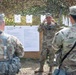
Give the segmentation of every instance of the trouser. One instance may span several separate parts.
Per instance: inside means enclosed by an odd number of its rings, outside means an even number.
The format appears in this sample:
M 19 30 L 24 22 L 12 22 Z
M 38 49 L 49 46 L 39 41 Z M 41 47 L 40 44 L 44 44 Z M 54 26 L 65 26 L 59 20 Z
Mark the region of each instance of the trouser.
M 42 50 L 40 58 L 40 69 L 43 70 L 43 67 L 47 58 L 49 61 L 48 65 L 50 66 L 50 71 L 53 65 L 54 55 L 54 53 L 50 47 L 50 49 Z

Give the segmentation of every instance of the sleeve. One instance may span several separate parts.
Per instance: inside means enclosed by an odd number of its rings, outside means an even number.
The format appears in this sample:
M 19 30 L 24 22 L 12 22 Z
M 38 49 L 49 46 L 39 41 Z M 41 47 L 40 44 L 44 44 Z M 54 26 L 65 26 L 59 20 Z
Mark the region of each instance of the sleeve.
M 12 35 L 13 42 L 12 42 L 14 46 L 15 52 L 15 54 L 19 57 L 23 57 L 24 55 L 24 48 L 22 44 L 19 40 L 19 39 L 13 36 Z
M 39 25 L 38 30 L 40 32 L 42 32 L 45 28 L 43 23 Z
M 59 50 L 61 45 L 62 45 L 62 39 L 63 41 L 62 34 L 59 32 L 57 32 L 54 37 L 52 42 L 52 46 L 54 50 L 58 51 Z

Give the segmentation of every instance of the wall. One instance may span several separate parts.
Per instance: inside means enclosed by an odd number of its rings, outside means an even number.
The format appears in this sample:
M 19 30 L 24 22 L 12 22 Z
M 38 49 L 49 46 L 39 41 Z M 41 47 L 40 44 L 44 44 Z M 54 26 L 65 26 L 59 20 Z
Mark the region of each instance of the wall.
M 38 46 L 40 46 L 39 50 L 40 48 L 39 52 L 25 52 L 23 59 L 24 58 L 28 58 L 39 59 L 41 50 L 43 49 L 41 49 L 42 47 L 42 36 L 43 38 L 42 33 L 40 33 L 39 35 L 40 41 L 39 39 L 40 45 Z

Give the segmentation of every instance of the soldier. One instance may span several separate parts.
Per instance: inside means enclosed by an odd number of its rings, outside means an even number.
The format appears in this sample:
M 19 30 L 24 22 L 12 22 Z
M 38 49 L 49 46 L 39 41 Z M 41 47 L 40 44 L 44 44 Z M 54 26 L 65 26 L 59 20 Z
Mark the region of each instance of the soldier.
M 40 67 L 38 71 L 35 71 L 35 73 L 42 73 L 43 72 L 43 68 L 45 61 L 48 57 L 49 55 L 49 64 L 50 68 L 49 73 L 48 75 L 51 75 L 53 63 L 54 57 L 54 52 L 51 46 L 51 44 L 54 34 L 56 30 L 57 26 L 55 23 L 55 22 L 50 13 L 47 13 L 46 15 L 46 19 L 44 20 L 42 24 L 41 23 L 38 29 L 39 32 L 43 32 L 42 46 L 42 49 L 40 59 Z
M 72 6 L 69 8 L 70 12 L 69 15 L 71 23 L 72 23 L 72 26 L 67 28 L 65 28 L 56 33 L 53 40 L 52 45 L 53 49 L 54 48 L 57 52 L 62 45 L 62 52 L 61 50 L 62 54 L 61 58 L 62 57 L 63 58 L 66 53 L 69 52 L 69 51 L 72 47 L 76 41 L 76 6 Z M 68 55 L 64 60 L 62 64 L 61 68 L 67 72 L 67 75 L 76 75 L 76 47 L 71 51 L 70 55 L 69 53 Z
M 4 32 L 5 23 L 4 18 L 4 17 L 1 13 L 0 15 L 0 75 L 17 75 L 14 73 L 18 72 L 18 71 L 20 67 L 20 61 L 19 63 L 20 59 L 17 57 L 23 57 L 24 53 L 24 49 L 20 41 L 14 36 L 9 35 Z

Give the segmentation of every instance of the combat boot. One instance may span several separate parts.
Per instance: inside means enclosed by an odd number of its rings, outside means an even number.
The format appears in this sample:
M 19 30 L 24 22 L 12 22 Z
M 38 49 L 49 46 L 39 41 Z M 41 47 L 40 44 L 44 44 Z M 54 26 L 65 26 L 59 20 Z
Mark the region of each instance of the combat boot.
M 48 75 L 52 75 L 52 67 L 50 67 Z
M 40 65 L 40 66 L 39 70 L 33 72 L 36 73 L 42 73 L 43 71 L 43 65 Z

